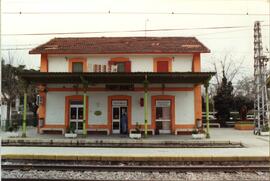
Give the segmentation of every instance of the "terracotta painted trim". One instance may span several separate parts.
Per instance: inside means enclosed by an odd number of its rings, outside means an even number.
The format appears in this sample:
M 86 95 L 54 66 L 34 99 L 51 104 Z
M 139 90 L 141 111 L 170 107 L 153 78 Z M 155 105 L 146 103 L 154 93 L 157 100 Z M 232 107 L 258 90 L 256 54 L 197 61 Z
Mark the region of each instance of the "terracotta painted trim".
M 163 88 L 159 87 L 151 87 L 147 89 L 149 90 L 147 91 L 193 91 L 193 88 L 191 87 L 167 87 Z M 144 91 L 144 88 L 142 87 L 138 87 L 133 89 L 135 90 L 133 91 Z
M 155 59 L 154 57 L 153 64 L 153 72 L 157 72 L 157 65 L 158 61 L 167 61 L 168 63 L 169 68 L 168 66 L 169 73 L 170 72 L 172 72 L 172 62 L 173 58 L 171 57 L 156 57 Z
M 201 61 L 200 58 L 201 60 L 200 53 L 194 53 L 193 55 L 192 70 L 194 72 L 201 72 Z
M 38 113 L 39 115 L 39 119 L 45 119 L 43 120 L 45 121 L 46 114 L 46 92 L 39 92 L 40 97 L 42 97 L 43 103 L 39 105 L 39 109 Z M 45 125 L 45 122 L 44 121 L 44 125 Z
M 48 55 L 46 54 L 41 54 L 40 68 L 40 72 L 48 72 Z
M 128 111 L 127 109 L 128 115 L 128 132 L 131 128 L 132 122 L 131 118 L 132 120 L 132 100 L 131 96 L 121 95 L 115 95 L 111 96 L 108 96 L 108 124 L 110 133 L 112 133 L 112 101 L 115 100 L 127 100 L 128 104 Z
M 47 125 L 45 125 L 41 128 L 66 128 L 65 125 L 55 124 L 51 124 Z
M 176 124 L 175 127 L 175 129 L 179 129 L 184 128 L 182 129 L 189 128 L 195 128 L 195 124 Z
M 109 129 L 109 126 L 107 125 L 88 125 L 87 128 L 92 129 Z
M 126 62 L 130 61 L 129 58 L 123 57 L 113 57 L 115 58 L 111 58 L 109 62 Z
M 194 88 L 194 118 L 195 118 L 194 122 L 196 125 L 196 120 L 199 119 L 202 121 L 202 105 L 201 90 L 201 86 L 199 85 L 195 85 Z
M 147 89 L 150 91 L 192 91 L 195 89 L 192 87 L 166 87 L 163 89 L 164 88 L 154 87 Z M 84 89 L 82 88 L 47 88 L 47 91 L 50 92 L 59 92 L 76 91 L 84 91 Z M 109 91 L 105 88 L 101 87 L 98 87 L 94 88 L 87 88 L 87 91 Z M 129 91 L 132 92 L 139 92 L 144 91 L 144 88 L 142 87 L 135 87 L 133 91 Z
M 105 53 L 74 53 L 68 52 L 70 53 L 49 53 L 47 54 L 54 55 L 73 55 L 77 54 L 82 55 L 104 55 L 102 54 L 109 55 L 120 55 L 124 54 L 131 55 L 142 55 L 149 54 L 160 55 L 158 54 L 163 55 L 170 55 L 174 54 L 181 55 L 185 54 L 185 55 L 189 54 L 190 56 L 190 54 L 199 53 L 211 53 L 209 52 L 142 52 L 144 53 L 137 52 L 133 53 L 135 52 L 130 53 L 128 52 L 119 52 L 113 53 L 115 52 Z M 39 54 L 41 53 L 37 53 L 35 54 Z
M 171 130 L 173 134 L 175 131 L 175 96 L 165 95 L 158 95 L 156 96 L 152 96 L 151 99 L 151 114 L 152 112 L 151 119 L 151 127 L 154 129 L 156 129 L 156 100 L 170 100 L 171 102 Z
M 87 72 L 87 58 L 72 58 L 68 60 L 68 71 L 71 72 L 72 72 L 72 64 L 75 63 L 82 63 L 83 65 L 83 72 Z
M 72 101 L 74 100 L 83 101 L 83 96 L 81 95 L 74 95 L 70 96 L 66 96 L 65 99 L 65 127 L 68 128 L 69 126 L 70 121 L 69 118 L 70 107 L 70 103 L 71 99 Z M 88 96 L 86 98 L 86 129 L 88 126 L 88 111 L 89 109 Z

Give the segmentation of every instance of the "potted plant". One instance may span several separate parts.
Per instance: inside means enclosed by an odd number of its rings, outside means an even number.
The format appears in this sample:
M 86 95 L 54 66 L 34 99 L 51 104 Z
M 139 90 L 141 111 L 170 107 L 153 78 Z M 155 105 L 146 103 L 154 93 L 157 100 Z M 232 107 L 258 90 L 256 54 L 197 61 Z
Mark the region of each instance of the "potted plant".
M 18 126 L 17 122 L 12 122 L 12 124 L 9 128 L 8 126 L 7 135 L 9 138 L 15 137 L 19 137 Z
M 77 134 L 75 132 L 75 127 L 73 125 L 69 125 L 71 126 L 66 129 L 65 137 L 68 138 L 76 138 L 77 136 Z
M 131 131 L 129 135 L 130 138 L 139 139 L 141 138 L 141 132 L 140 127 L 137 121 L 136 124 L 135 131 Z
M 205 138 L 205 134 L 204 130 L 194 129 L 192 132 L 192 138 L 195 139 L 200 139 Z
M 269 126 L 268 125 L 264 125 L 262 128 L 261 133 L 260 131 L 260 135 L 265 136 L 269 136 Z

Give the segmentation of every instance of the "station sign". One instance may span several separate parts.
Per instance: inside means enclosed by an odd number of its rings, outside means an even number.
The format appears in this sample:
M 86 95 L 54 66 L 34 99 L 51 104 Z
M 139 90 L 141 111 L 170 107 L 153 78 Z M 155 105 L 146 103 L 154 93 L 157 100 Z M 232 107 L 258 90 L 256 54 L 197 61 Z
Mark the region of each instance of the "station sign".
M 171 103 L 171 101 L 169 100 L 157 100 L 156 103 L 156 107 L 170 107 Z
M 112 102 L 112 106 L 126 107 L 127 105 L 127 101 L 125 100 L 113 100 Z

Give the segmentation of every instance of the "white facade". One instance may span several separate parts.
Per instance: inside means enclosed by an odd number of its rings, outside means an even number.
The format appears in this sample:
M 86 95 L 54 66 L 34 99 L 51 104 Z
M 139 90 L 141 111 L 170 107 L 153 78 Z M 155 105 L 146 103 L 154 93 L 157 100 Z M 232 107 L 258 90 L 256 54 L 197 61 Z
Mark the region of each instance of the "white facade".
M 176 55 L 133 55 L 126 54 L 122 55 L 68 55 L 64 56 L 56 55 L 49 55 L 48 58 L 48 72 L 68 72 L 68 60 L 72 58 L 80 58 L 85 57 L 87 58 L 87 62 L 88 72 L 93 72 L 93 66 L 94 64 L 103 65 L 108 65 L 108 61 L 110 61 L 112 57 L 113 58 L 118 57 L 123 57 L 128 58 L 131 62 L 131 71 L 134 72 L 153 72 L 154 58 L 161 57 L 172 57 L 172 71 L 175 72 L 191 72 L 192 70 L 192 64 L 193 56 L 192 54 Z
M 143 92 L 119 91 L 115 92 L 115 91 L 106 92 L 108 91 L 101 91 L 97 92 L 87 92 L 89 108 L 88 111 L 88 125 L 107 125 L 108 121 L 108 96 L 119 95 L 124 95 L 131 96 L 132 106 L 131 114 L 132 124 L 135 125 L 137 121 L 140 125 L 144 123 L 144 107 L 140 105 L 140 98 L 143 98 Z M 151 96 L 158 95 L 168 95 L 175 96 L 175 124 L 194 124 L 194 90 L 190 91 L 167 91 L 163 93 L 161 91 L 157 91 L 149 92 L 148 101 L 148 123 L 151 124 Z M 55 92 L 51 91 L 47 93 L 46 112 L 46 125 L 56 125 L 54 124 L 65 125 L 65 97 L 75 95 L 83 95 L 83 92 L 77 92 L 77 94 L 74 92 Z M 94 115 L 95 111 L 101 111 L 102 114 L 98 116 Z

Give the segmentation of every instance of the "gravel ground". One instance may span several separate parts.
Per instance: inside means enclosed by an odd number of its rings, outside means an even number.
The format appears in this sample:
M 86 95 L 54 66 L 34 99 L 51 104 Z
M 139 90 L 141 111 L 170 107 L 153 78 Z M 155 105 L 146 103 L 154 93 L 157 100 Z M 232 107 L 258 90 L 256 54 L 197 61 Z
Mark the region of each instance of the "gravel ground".
M 221 180 L 238 180 L 236 181 L 248 180 L 252 181 L 257 180 L 262 181 L 266 180 L 268 181 L 270 177 L 270 172 L 238 172 L 234 173 L 216 172 L 178 172 L 180 173 L 174 172 L 163 173 L 155 172 L 97 172 L 87 171 L 83 172 L 67 171 L 66 172 L 60 171 L 36 171 L 38 170 L 23 171 L 19 170 L 7 171 L 2 170 L 2 178 L 45 178 L 50 179 L 54 178 L 61 179 L 77 179 L 110 180 L 168 180 L 216 180 L 214 181 Z

